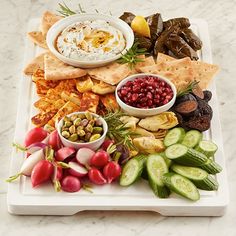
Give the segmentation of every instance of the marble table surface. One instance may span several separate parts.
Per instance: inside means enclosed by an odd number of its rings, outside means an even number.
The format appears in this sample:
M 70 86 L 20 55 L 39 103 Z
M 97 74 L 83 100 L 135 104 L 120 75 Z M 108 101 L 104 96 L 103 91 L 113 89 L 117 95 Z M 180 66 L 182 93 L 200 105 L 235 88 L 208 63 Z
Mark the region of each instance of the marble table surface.
M 6 191 L 7 187 L 3 180 L 8 176 L 10 154 L 15 124 L 18 93 L 24 53 L 24 42 L 28 20 L 40 16 L 45 9 L 55 10 L 59 1 L 47 0 L 1 0 L 0 15 L 0 139 L 0 226 L 0 235 L 8 236 L 13 235 L 23 235 L 33 232 L 34 236 L 43 235 L 89 235 L 152 235 L 156 233 L 160 235 L 193 235 L 225 235 L 230 236 L 236 235 L 236 206 L 235 202 L 236 194 L 236 176 L 235 172 L 236 164 L 236 140 L 235 136 L 236 124 L 236 81 L 235 77 L 236 73 L 235 57 L 236 53 L 236 1 L 228 0 L 223 1 L 217 0 L 180 0 L 176 1 L 168 0 L 132 0 L 128 1 L 122 0 L 117 1 L 107 0 L 100 1 L 96 0 L 66 1 L 71 7 L 77 7 L 79 1 L 86 11 L 97 10 L 104 13 L 111 11 L 113 15 L 119 15 L 124 11 L 131 11 L 137 14 L 147 15 L 156 12 L 161 12 L 164 18 L 183 16 L 194 18 L 202 18 L 208 21 L 213 53 L 213 61 L 221 66 L 221 70 L 216 80 L 223 139 L 226 159 L 231 201 L 226 214 L 222 217 L 166 217 L 150 212 L 116 212 L 110 211 L 84 212 L 68 217 L 34 216 L 14 216 L 7 213 L 6 198 Z

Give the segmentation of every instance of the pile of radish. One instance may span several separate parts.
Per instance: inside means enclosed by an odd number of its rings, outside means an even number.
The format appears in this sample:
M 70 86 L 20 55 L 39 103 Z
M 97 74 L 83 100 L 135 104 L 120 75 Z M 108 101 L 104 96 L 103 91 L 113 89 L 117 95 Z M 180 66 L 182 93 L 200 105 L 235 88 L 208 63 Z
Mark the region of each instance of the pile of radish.
M 15 145 L 16 146 L 27 153 L 24 161 L 18 174 L 10 177 L 7 181 L 10 182 L 22 175 L 27 176 L 31 178 L 32 187 L 36 187 L 44 183 L 49 182 L 53 183 L 55 189 L 58 191 L 62 190 L 68 192 L 78 192 L 88 181 L 93 184 L 99 185 L 108 184 L 118 179 L 121 173 L 121 166 L 118 161 L 122 154 L 115 145 L 113 140 L 105 140 L 100 149 L 96 151 L 86 148 L 82 148 L 78 150 L 68 147 L 63 146 L 56 130 L 49 134 L 42 128 L 34 128 L 28 132 L 25 139 L 25 146 Z

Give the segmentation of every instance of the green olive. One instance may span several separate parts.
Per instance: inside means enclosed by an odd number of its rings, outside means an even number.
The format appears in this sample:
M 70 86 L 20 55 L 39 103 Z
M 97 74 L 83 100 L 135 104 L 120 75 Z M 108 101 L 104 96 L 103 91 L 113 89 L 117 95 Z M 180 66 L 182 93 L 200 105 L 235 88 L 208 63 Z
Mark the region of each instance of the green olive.
M 62 131 L 62 133 L 61 133 L 64 138 L 68 139 L 70 137 L 70 133 L 67 131 Z
M 90 137 L 89 142 L 90 142 L 94 141 L 100 138 L 102 136 L 99 134 L 94 134 Z
M 73 134 L 67 139 L 69 140 L 73 142 L 74 142 L 78 139 L 78 135 L 77 134 Z

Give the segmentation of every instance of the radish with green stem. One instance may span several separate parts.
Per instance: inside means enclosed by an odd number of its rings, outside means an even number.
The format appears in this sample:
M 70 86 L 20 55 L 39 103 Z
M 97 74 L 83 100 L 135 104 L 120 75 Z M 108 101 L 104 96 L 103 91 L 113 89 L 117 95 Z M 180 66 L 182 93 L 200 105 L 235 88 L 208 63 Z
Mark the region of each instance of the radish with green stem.
M 36 127 L 32 129 L 26 134 L 25 141 L 25 146 L 27 147 L 32 144 L 37 142 L 41 142 L 47 137 L 48 133 L 47 131 L 40 127 Z
M 45 150 L 41 149 L 32 154 L 27 158 L 24 161 L 22 165 L 19 173 L 15 175 L 8 178 L 7 181 L 8 182 L 10 182 L 16 179 L 21 175 L 30 176 L 34 167 L 39 161 L 43 160 L 45 156 L 44 151 Z

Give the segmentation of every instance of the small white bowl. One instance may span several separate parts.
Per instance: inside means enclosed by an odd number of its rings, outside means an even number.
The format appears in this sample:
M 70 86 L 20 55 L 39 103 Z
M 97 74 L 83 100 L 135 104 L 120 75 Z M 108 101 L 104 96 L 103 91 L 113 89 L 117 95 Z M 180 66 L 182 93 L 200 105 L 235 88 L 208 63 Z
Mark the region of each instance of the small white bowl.
M 161 113 L 166 111 L 171 108 L 174 104 L 176 99 L 176 88 L 174 84 L 171 81 L 164 77 L 156 74 L 142 73 L 140 74 L 136 74 L 129 76 L 123 80 L 118 84 L 115 92 L 116 100 L 119 105 L 122 109 L 123 110 L 130 115 L 137 117 L 143 118 L 149 116 L 153 116 Z M 165 105 L 154 108 L 148 108 L 150 109 L 142 108 L 137 108 L 126 104 L 122 101 L 118 95 L 118 92 L 121 87 L 129 81 L 133 81 L 135 79 L 139 77 L 139 78 L 146 77 L 146 76 L 150 76 L 157 77 L 162 80 L 169 84 L 173 92 L 173 98 L 166 104 Z
M 120 58 L 126 51 L 132 47 L 134 40 L 134 35 L 132 30 L 129 25 L 120 19 L 119 18 L 115 18 L 111 16 L 99 14 L 77 14 L 64 18 L 54 24 L 49 30 L 47 34 L 46 41 L 49 49 L 57 58 L 65 63 L 76 67 L 87 68 L 92 68 L 102 66 L 107 64 Z M 81 60 L 77 60 L 66 57 L 58 52 L 55 46 L 55 42 L 59 34 L 68 26 L 74 23 L 79 22 L 83 22 L 87 20 L 104 20 L 114 27 L 120 30 L 123 34 L 125 38 L 126 42 L 126 46 L 124 50 L 120 53 L 108 59 L 102 60 L 89 61 Z
M 104 141 L 105 140 L 108 129 L 108 127 L 106 121 L 100 116 L 96 114 L 92 113 L 91 113 L 94 117 L 99 118 L 102 122 L 103 128 L 103 132 L 102 136 L 98 139 L 94 141 L 85 143 L 78 143 L 70 141 L 62 136 L 61 134 L 61 130 L 63 123 L 64 116 L 60 121 L 59 121 L 56 127 L 60 138 L 64 146 L 71 147 L 77 149 L 77 150 L 84 147 L 87 148 L 91 149 L 95 151 L 96 150 L 101 146 Z M 65 115 L 69 117 L 75 114 L 85 114 L 85 112 L 75 112 L 68 115 Z

